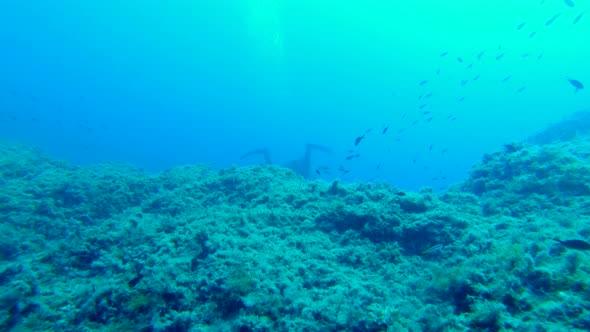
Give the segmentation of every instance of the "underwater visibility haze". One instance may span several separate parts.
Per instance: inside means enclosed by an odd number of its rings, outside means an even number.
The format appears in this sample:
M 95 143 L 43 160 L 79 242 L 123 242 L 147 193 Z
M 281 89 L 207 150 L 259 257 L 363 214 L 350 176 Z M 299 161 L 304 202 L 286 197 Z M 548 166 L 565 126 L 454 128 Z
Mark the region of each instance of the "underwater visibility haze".
M 177 0 L 77 1 L 4 0 L 0 10 L 0 331 L 590 331 L 590 116 L 590 2 L 586 0 L 408 1 Z

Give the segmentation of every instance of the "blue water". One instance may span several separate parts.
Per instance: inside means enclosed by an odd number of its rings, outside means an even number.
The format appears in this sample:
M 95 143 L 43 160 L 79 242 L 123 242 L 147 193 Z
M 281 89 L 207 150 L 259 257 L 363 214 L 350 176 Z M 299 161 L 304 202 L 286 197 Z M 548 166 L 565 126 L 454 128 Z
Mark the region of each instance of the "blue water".
M 575 92 L 567 77 L 590 85 L 590 47 L 586 46 L 590 30 L 590 3 L 576 0 L 573 8 L 563 1 L 426 1 L 411 3 L 336 1 L 188 1 L 140 0 L 124 1 L 5 1 L 0 4 L 0 138 L 37 145 L 54 156 L 84 165 L 102 160 L 127 162 L 154 172 L 179 165 L 201 163 L 222 167 L 253 164 L 264 161 L 256 157 L 240 160 L 241 154 L 267 146 L 275 163 L 284 164 L 303 155 L 306 142 L 328 146 L 333 152 L 312 155 L 312 178 L 352 180 L 377 180 L 412 189 L 427 186 L 441 189 L 464 178 L 472 165 L 507 142 L 521 140 L 569 114 L 588 108 L 588 88 Z M 354 139 L 371 129 L 364 140 L 355 148 Z M 346 162 L 351 149 L 361 157 Z M 558 13 L 557 19 L 549 25 L 545 22 Z M 339 172 L 340 164 L 350 173 Z

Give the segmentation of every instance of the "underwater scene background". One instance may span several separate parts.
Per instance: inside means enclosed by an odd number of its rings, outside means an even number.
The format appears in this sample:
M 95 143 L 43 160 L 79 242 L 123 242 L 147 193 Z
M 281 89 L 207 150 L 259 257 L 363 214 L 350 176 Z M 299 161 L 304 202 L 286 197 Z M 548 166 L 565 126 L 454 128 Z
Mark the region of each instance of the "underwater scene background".
M 584 0 L 468 1 L 342 1 L 238 0 L 16 1 L 0 2 L 0 263 L 0 331 L 589 331 L 590 323 L 590 94 L 589 2 Z

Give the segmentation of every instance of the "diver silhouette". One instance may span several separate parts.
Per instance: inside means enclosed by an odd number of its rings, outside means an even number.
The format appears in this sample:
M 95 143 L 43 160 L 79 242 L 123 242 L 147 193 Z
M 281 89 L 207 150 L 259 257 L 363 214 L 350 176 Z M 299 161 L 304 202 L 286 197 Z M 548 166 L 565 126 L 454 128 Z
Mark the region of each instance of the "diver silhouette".
M 300 158 L 289 162 L 284 166 L 289 168 L 298 174 L 305 178 L 309 178 L 311 171 L 311 154 L 313 150 L 321 151 L 327 153 L 331 153 L 330 149 L 321 145 L 311 144 L 307 143 L 305 147 L 305 151 L 304 156 Z M 263 148 L 250 151 L 241 156 L 240 160 L 256 155 L 263 155 L 265 164 L 272 164 L 270 152 L 268 148 Z

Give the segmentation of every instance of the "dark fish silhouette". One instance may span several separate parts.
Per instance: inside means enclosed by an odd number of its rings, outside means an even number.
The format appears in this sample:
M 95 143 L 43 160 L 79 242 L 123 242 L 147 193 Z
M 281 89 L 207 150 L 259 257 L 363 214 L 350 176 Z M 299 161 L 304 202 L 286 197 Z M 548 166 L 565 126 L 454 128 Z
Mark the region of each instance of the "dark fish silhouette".
M 529 34 L 529 38 L 533 38 L 536 34 L 536 32 L 534 31 Z
M 357 158 L 361 157 L 359 156 L 361 155 L 357 153 L 355 154 L 349 155 L 344 159 L 347 160 L 351 160 Z
M 418 83 L 420 84 L 418 85 L 423 86 L 429 82 L 427 80 L 423 80 Z
M 505 53 L 503 53 L 499 54 L 497 57 L 496 55 L 496 60 L 498 60 L 502 59 L 505 55 Z
M 517 93 L 521 93 L 525 90 L 527 89 L 525 88 L 527 87 L 524 86 L 520 87 L 517 91 Z
M 584 85 L 579 81 L 574 79 L 568 79 L 568 81 L 575 89 L 576 94 L 579 90 L 580 90 L 584 89 Z
M 523 22 L 519 24 L 516 28 L 517 30 L 521 30 L 526 24 L 527 23 Z
M 572 7 L 574 7 L 574 4 L 572 0 L 564 0 L 564 2 L 567 6 Z
M 457 61 L 461 63 L 463 63 L 463 59 L 461 57 L 457 57 Z
M 501 82 L 504 83 L 508 81 L 511 77 L 511 75 L 506 76 L 504 79 L 503 78 Z
M 386 126 L 385 126 L 382 132 L 382 134 L 386 134 L 389 128 L 389 125 L 388 125 Z
M 483 50 L 479 53 L 478 53 L 477 58 L 478 60 L 482 60 L 481 59 L 485 52 L 485 50 Z
M 584 12 L 581 13 L 574 19 L 572 24 L 577 24 L 580 20 L 584 14 Z
M 553 240 L 554 240 L 558 242 L 566 247 L 571 249 L 584 250 L 590 250 L 590 243 L 587 242 L 583 240 L 575 239 L 568 240 L 562 241 L 558 239 L 554 238 Z
M 360 136 L 358 136 L 355 140 L 354 145 L 357 146 L 359 145 L 361 141 L 365 138 L 365 134 L 364 134 Z
M 448 55 L 449 52 L 447 51 L 443 52 L 440 54 L 440 57 L 446 57 L 444 56 Z
M 561 13 L 557 13 L 559 14 L 556 14 L 547 21 L 546 20 L 545 26 L 548 26 L 552 24 L 557 18 L 561 16 Z

